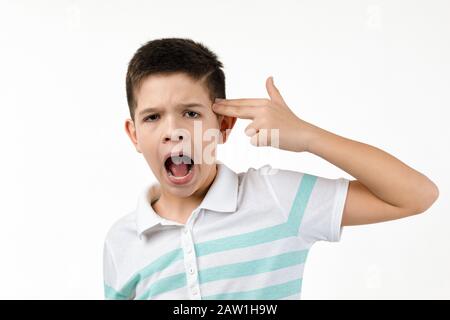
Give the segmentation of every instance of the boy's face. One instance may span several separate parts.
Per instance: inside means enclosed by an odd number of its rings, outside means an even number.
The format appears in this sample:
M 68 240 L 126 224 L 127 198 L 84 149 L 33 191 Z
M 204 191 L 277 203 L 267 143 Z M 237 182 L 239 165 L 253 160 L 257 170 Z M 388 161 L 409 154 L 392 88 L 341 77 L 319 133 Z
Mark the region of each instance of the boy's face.
M 208 91 L 202 82 L 193 80 L 184 73 L 176 73 L 168 75 L 151 75 L 143 80 L 141 86 L 135 93 L 137 105 L 135 112 L 134 121 L 128 118 L 125 123 L 126 131 L 138 152 L 143 154 L 153 173 L 163 188 L 173 195 L 180 197 L 186 197 L 190 196 L 203 187 L 215 172 L 216 148 L 217 143 L 224 143 L 227 137 L 226 130 L 230 130 L 237 119 L 215 114 L 211 108 L 212 102 L 209 97 Z M 186 106 L 186 104 L 198 104 L 195 106 Z M 181 154 L 186 157 L 174 157 Z

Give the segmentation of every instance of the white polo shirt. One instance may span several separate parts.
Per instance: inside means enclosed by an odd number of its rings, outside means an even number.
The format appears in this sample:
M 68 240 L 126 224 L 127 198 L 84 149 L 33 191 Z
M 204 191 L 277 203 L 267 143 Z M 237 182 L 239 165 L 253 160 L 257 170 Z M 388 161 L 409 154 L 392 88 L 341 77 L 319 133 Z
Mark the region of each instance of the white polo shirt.
M 105 299 L 300 299 L 303 272 L 309 249 L 318 240 L 339 241 L 342 232 L 341 221 L 349 182 L 346 178 L 331 179 L 300 172 L 273 168 L 268 164 L 257 169 L 249 168 L 246 172 L 236 173 L 221 162 L 217 162 L 217 175 L 201 203 L 192 213 L 185 225 L 162 218 L 155 212 L 150 204 L 160 196 L 159 184 L 155 181 L 145 188 L 139 198 L 136 210 L 123 217 L 112 226 L 106 237 L 104 247 L 104 281 Z

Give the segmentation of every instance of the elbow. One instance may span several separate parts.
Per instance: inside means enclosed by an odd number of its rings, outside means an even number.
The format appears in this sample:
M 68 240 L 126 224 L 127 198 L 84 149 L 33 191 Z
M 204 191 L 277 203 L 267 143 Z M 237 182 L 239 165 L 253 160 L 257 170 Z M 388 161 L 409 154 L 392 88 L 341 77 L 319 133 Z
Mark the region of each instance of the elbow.
M 429 180 L 429 182 L 426 187 L 423 188 L 424 191 L 421 194 L 420 200 L 421 199 L 422 199 L 419 205 L 417 206 L 415 211 L 417 214 L 426 212 L 431 206 L 435 203 L 439 196 L 439 190 L 436 184 Z
M 431 185 L 431 189 L 430 202 L 428 208 L 432 206 L 434 202 L 438 199 L 439 195 L 439 190 L 436 184 L 431 181 L 430 180 L 432 187 Z

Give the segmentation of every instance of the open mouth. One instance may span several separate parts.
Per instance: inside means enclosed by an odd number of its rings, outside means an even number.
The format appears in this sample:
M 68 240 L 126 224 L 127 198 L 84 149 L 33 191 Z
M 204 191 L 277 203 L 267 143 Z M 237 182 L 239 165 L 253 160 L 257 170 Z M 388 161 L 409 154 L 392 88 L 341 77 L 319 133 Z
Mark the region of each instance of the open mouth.
M 192 159 L 189 156 L 180 154 L 181 155 L 173 155 L 168 157 L 165 162 L 164 165 L 169 177 L 177 178 L 181 178 L 187 176 L 192 170 L 194 163 Z

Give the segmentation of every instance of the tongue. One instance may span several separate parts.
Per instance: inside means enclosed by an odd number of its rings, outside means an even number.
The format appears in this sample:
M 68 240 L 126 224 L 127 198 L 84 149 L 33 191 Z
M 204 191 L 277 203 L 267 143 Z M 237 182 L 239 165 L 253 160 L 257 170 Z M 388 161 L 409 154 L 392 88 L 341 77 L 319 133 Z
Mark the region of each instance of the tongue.
M 170 170 L 173 176 L 180 177 L 187 175 L 188 171 L 188 165 L 184 163 L 176 164 L 172 162 L 169 167 Z

